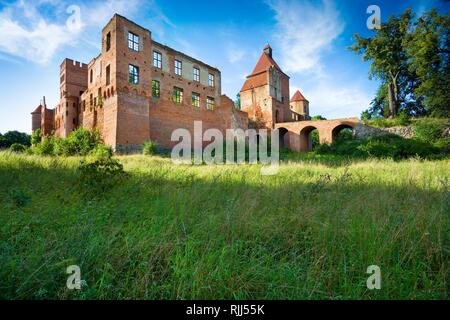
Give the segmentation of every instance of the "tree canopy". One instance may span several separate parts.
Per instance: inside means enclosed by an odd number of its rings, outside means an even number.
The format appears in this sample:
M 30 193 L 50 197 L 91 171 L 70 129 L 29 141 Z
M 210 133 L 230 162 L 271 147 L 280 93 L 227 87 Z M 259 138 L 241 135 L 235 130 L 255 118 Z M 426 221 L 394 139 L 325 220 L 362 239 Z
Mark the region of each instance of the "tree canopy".
M 30 135 L 16 131 L 9 131 L 4 134 L 0 134 L 0 148 L 8 148 L 12 145 L 16 143 L 17 144 L 21 144 L 26 146 L 30 146 L 31 144 L 31 140 Z
M 410 8 L 398 16 L 391 16 L 386 23 L 382 24 L 381 29 L 374 31 L 375 35 L 366 39 L 358 34 L 354 35 L 355 41 L 349 49 L 361 55 L 363 60 L 371 62 L 369 79 L 378 79 L 381 83 L 376 95 L 369 109 L 363 112 L 363 117 L 394 117 L 401 112 L 413 116 L 418 116 L 428 114 L 435 116 L 448 117 L 450 105 L 449 46 L 449 29 L 450 25 L 448 15 L 441 15 L 434 9 L 417 18 Z

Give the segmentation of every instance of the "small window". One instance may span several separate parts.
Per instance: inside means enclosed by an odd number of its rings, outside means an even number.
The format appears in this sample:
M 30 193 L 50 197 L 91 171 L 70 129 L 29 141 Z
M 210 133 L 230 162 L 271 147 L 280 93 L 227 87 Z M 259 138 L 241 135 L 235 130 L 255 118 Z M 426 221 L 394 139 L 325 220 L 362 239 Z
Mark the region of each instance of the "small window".
M 172 99 L 174 103 L 181 104 L 183 101 L 183 89 L 175 87 L 174 87 Z
M 129 83 L 132 84 L 137 85 L 139 82 L 139 68 L 133 65 L 129 65 Z
M 201 81 L 200 80 L 200 70 L 198 68 L 194 67 L 193 70 L 193 80 L 197 82 Z
M 90 83 L 94 82 L 93 81 L 93 69 L 91 69 L 90 72 Z
M 207 97 L 207 109 L 210 110 L 214 110 L 215 105 L 215 101 L 214 98 L 210 97 Z
M 208 78 L 208 83 L 210 87 L 214 87 L 215 85 L 215 78 L 213 74 L 209 73 Z
M 200 107 L 200 95 L 197 93 L 193 92 L 192 95 L 192 106 L 194 107 L 198 107 L 196 108 Z
M 64 81 L 65 74 L 63 74 L 60 79 L 60 83 L 63 83 Z
M 152 96 L 156 98 L 159 98 L 160 96 L 160 82 L 156 80 L 152 80 Z
M 90 105 L 92 108 L 93 104 L 93 95 L 91 92 L 90 97 Z
M 182 62 L 178 60 L 175 60 L 175 74 L 181 76 L 182 74 Z
M 111 46 L 111 32 L 108 32 L 107 36 L 106 37 L 106 51 L 109 51 Z
M 161 53 L 157 52 L 158 51 L 153 51 L 153 66 L 160 69 L 162 68 L 162 57 Z
M 73 119 L 73 125 L 77 124 L 76 123 L 76 119 L 74 117 Z
M 129 32 L 128 35 L 128 47 L 133 50 L 138 52 L 139 50 L 139 36 L 138 36 L 131 32 Z
M 106 68 L 106 85 L 109 85 L 110 83 L 110 66 L 109 64 Z

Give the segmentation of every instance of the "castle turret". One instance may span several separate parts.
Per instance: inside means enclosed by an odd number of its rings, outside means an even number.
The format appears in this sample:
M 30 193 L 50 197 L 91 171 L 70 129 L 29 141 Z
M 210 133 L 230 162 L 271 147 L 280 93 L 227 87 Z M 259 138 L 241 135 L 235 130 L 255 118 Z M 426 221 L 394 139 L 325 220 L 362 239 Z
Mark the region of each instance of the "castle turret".
M 291 99 L 290 103 L 291 109 L 294 112 L 298 114 L 304 119 L 308 119 L 309 117 L 309 102 L 302 94 L 299 90 L 297 90 Z
M 41 128 L 41 118 L 42 110 L 43 106 L 41 104 L 31 113 L 32 119 L 32 130 L 33 132 L 36 130 Z

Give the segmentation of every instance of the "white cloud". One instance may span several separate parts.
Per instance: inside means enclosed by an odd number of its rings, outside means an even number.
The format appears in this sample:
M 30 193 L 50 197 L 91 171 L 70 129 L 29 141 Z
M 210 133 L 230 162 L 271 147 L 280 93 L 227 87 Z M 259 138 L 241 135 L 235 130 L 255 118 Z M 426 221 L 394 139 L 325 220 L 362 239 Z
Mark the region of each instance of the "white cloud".
M 339 71 L 332 69 L 324 58 L 333 48 L 334 41 L 344 32 L 344 23 L 340 18 L 339 13 L 331 0 L 322 0 L 311 2 L 303 0 L 296 1 L 290 0 L 267 0 L 270 7 L 274 10 L 276 23 L 274 37 L 275 43 L 280 59 L 280 63 L 284 71 L 291 75 L 291 95 L 298 89 L 310 102 L 310 109 L 311 115 L 322 115 L 329 119 L 349 117 L 359 117 L 362 110 L 367 109 L 374 93 L 368 91 L 360 80 L 354 79 L 348 71 Z M 345 48 L 336 48 L 341 51 Z
M 0 51 L 7 54 L 23 58 L 36 63 L 44 64 L 48 63 L 60 47 L 79 44 L 79 40 L 90 46 L 99 47 L 98 39 L 101 29 L 108 21 L 116 13 L 132 18 L 138 15 L 150 13 L 162 23 L 172 24 L 161 12 L 153 1 L 137 0 L 101 0 L 91 1 L 86 4 L 77 5 L 75 1 L 40 0 L 36 1 L 19 0 L 14 3 L 6 6 L 0 12 Z
M 18 4 L 17 9 L 22 12 L 22 17 L 28 20 L 32 27 L 28 28 L 14 18 L 14 10 L 6 10 L 0 13 L 0 46 L 0 51 L 13 55 L 22 57 L 37 63 L 44 63 L 48 62 L 56 51 L 61 45 L 69 43 L 72 39 L 73 31 L 70 31 L 65 24 L 56 24 L 48 23 L 36 13 L 33 7 L 28 7 L 22 2 Z
M 229 44 L 227 50 L 227 57 L 230 63 L 235 63 L 241 61 L 244 57 L 246 52 L 245 51 L 245 50 L 233 44 Z
M 293 93 L 298 89 L 310 102 L 310 111 L 311 115 L 321 115 L 329 119 L 338 118 L 355 117 L 359 117 L 362 111 L 363 110 L 368 108 L 369 104 L 373 97 L 370 92 L 363 89 L 361 84 L 355 83 L 345 86 L 341 86 L 333 81 L 333 79 L 323 78 L 316 83 L 300 87 L 293 84 L 292 91 Z
M 331 47 L 332 43 L 344 30 L 344 24 L 340 21 L 338 12 L 330 0 L 324 0 L 311 2 L 286 0 L 269 0 L 270 7 L 275 11 L 276 27 L 276 32 L 274 36 L 280 51 L 281 59 L 281 64 L 286 72 L 300 73 L 306 71 L 320 73 L 322 66 L 320 60 L 322 53 Z

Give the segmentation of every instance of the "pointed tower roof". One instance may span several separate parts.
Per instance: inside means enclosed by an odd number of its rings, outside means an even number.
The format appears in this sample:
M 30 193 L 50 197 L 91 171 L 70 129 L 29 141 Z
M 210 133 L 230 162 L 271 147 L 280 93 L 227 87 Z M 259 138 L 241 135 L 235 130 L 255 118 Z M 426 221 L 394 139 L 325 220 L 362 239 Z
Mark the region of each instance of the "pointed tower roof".
M 241 90 L 242 91 L 261 86 L 266 85 L 268 81 L 268 78 L 265 73 L 267 71 L 272 67 L 284 74 L 284 73 L 272 57 L 272 49 L 269 44 L 266 44 L 260 57 L 255 67 L 250 75 L 249 75 Z
M 259 73 L 267 71 L 270 67 L 273 67 L 282 72 L 281 68 L 278 65 L 272 57 L 272 49 L 269 44 L 267 44 L 264 49 L 255 67 L 250 76 L 255 75 Z
M 298 89 L 294 94 L 292 98 L 291 97 L 291 102 L 304 101 L 308 101 L 302 94 Z
M 42 111 L 42 105 L 40 105 L 30 114 L 40 114 Z

